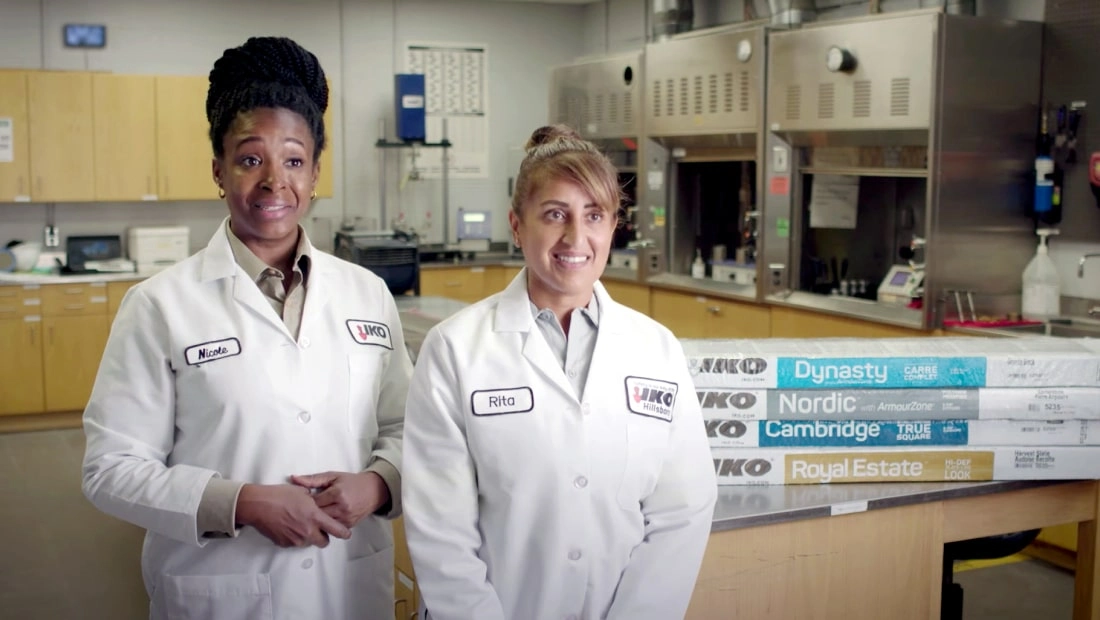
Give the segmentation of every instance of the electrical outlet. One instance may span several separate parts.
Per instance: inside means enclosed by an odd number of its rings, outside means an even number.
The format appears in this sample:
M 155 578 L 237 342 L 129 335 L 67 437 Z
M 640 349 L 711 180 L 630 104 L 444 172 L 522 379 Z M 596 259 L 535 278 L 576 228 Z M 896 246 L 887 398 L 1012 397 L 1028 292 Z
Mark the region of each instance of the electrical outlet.
M 785 269 L 785 264 L 774 263 L 769 265 L 769 269 L 771 274 L 771 287 L 776 288 L 783 286 L 783 273 Z

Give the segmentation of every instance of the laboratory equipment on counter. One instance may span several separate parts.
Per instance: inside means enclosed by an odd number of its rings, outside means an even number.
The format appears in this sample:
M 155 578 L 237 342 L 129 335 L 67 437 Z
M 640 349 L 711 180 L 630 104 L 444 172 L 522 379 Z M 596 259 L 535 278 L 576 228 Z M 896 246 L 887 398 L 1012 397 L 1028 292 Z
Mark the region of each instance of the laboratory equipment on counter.
M 1023 271 L 1022 284 L 1021 313 L 1025 319 L 1047 319 L 1060 315 L 1060 285 L 1057 267 L 1049 255 L 1047 243 L 1050 235 L 1059 233 L 1058 229 L 1040 229 L 1035 231 L 1040 240 L 1034 256 Z
M 136 265 L 138 271 L 159 270 L 183 260 L 189 256 L 189 228 L 184 226 L 173 226 L 169 227 L 132 227 L 128 230 L 127 243 L 127 254 Z
M 877 289 L 877 301 L 894 305 L 907 306 L 915 298 L 920 298 L 924 277 L 924 271 L 912 267 L 908 265 L 893 265 Z
M 416 238 L 401 232 L 389 231 L 340 231 L 335 234 L 334 252 L 337 257 L 362 266 L 370 270 L 384 280 L 392 294 L 401 295 L 410 290 L 419 296 L 419 250 Z
M 731 283 L 741 285 L 755 285 L 756 281 L 756 273 L 757 269 L 755 264 L 746 264 L 731 260 L 724 260 L 720 261 L 712 261 L 711 268 L 711 279 L 717 282 Z
M 491 232 L 491 211 L 472 211 L 459 208 L 456 233 L 459 250 L 463 252 L 487 252 L 490 246 Z
M 426 137 L 425 94 L 425 76 L 421 74 L 395 74 L 395 93 L 396 131 L 398 139 L 405 142 L 424 141 Z

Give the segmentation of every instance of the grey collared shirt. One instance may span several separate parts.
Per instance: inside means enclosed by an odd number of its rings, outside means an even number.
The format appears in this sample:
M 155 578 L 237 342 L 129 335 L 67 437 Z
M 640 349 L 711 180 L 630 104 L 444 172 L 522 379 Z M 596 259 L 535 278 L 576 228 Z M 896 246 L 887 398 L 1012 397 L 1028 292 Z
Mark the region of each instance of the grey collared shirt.
M 566 334 L 552 310 L 548 309 L 539 309 L 531 302 L 530 307 L 536 323 L 545 340 L 557 359 L 561 361 L 562 367 L 578 398 L 582 399 L 585 382 L 590 368 L 598 331 L 600 314 L 599 303 L 594 293 L 587 307 L 573 309 L 571 313 L 569 335 Z

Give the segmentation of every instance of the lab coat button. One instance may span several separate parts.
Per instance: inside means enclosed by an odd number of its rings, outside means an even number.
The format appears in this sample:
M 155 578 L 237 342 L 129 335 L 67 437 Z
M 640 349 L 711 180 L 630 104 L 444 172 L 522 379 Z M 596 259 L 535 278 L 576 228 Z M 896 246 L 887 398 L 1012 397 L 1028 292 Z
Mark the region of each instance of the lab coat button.
M 580 559 L 582 555 L 579 550 L 573 550 L 569 552 L 568 557 L 571 560 L 575 561 Z
M 579 476 L 573 481 L 576 488 L 582 489 L 586 487 L 588 483 L 587 478 L 583 476 Z
M 311 568 L 313 564 L 313 560 L 308 558 L 304 560 L 303 560 L 301 564 L 302 569 L 307 569 Z
M 298 414 L 297 419 L 300 423 L 305 424 L 311 421 L 311 413 L 303 411 Z
M 586 402 L 581 405 L 581 411 L 583 415 L 590 415 L 591 411 L 591 407 L 589 403 Z
M 572 378 L 577 376 L 577 371 L 573 369 L 572 369 L 568 371 L 568 376 Z
M 300 341 L 300 347 L 303 349 L 309 348 L 311 344 L 311 340 L 307 337 L 303 337 Z

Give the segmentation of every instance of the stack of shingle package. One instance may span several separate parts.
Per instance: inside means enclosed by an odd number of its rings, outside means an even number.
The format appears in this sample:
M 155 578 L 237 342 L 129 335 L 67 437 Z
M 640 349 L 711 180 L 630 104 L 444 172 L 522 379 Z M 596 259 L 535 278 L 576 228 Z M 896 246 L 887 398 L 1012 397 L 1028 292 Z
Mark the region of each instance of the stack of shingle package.
M 1027 338 L 963 338 L 682 340 L 705 420 L 719 485 L 1070 479 L 1100 478 L 1100 341 L 1085 339 Z

